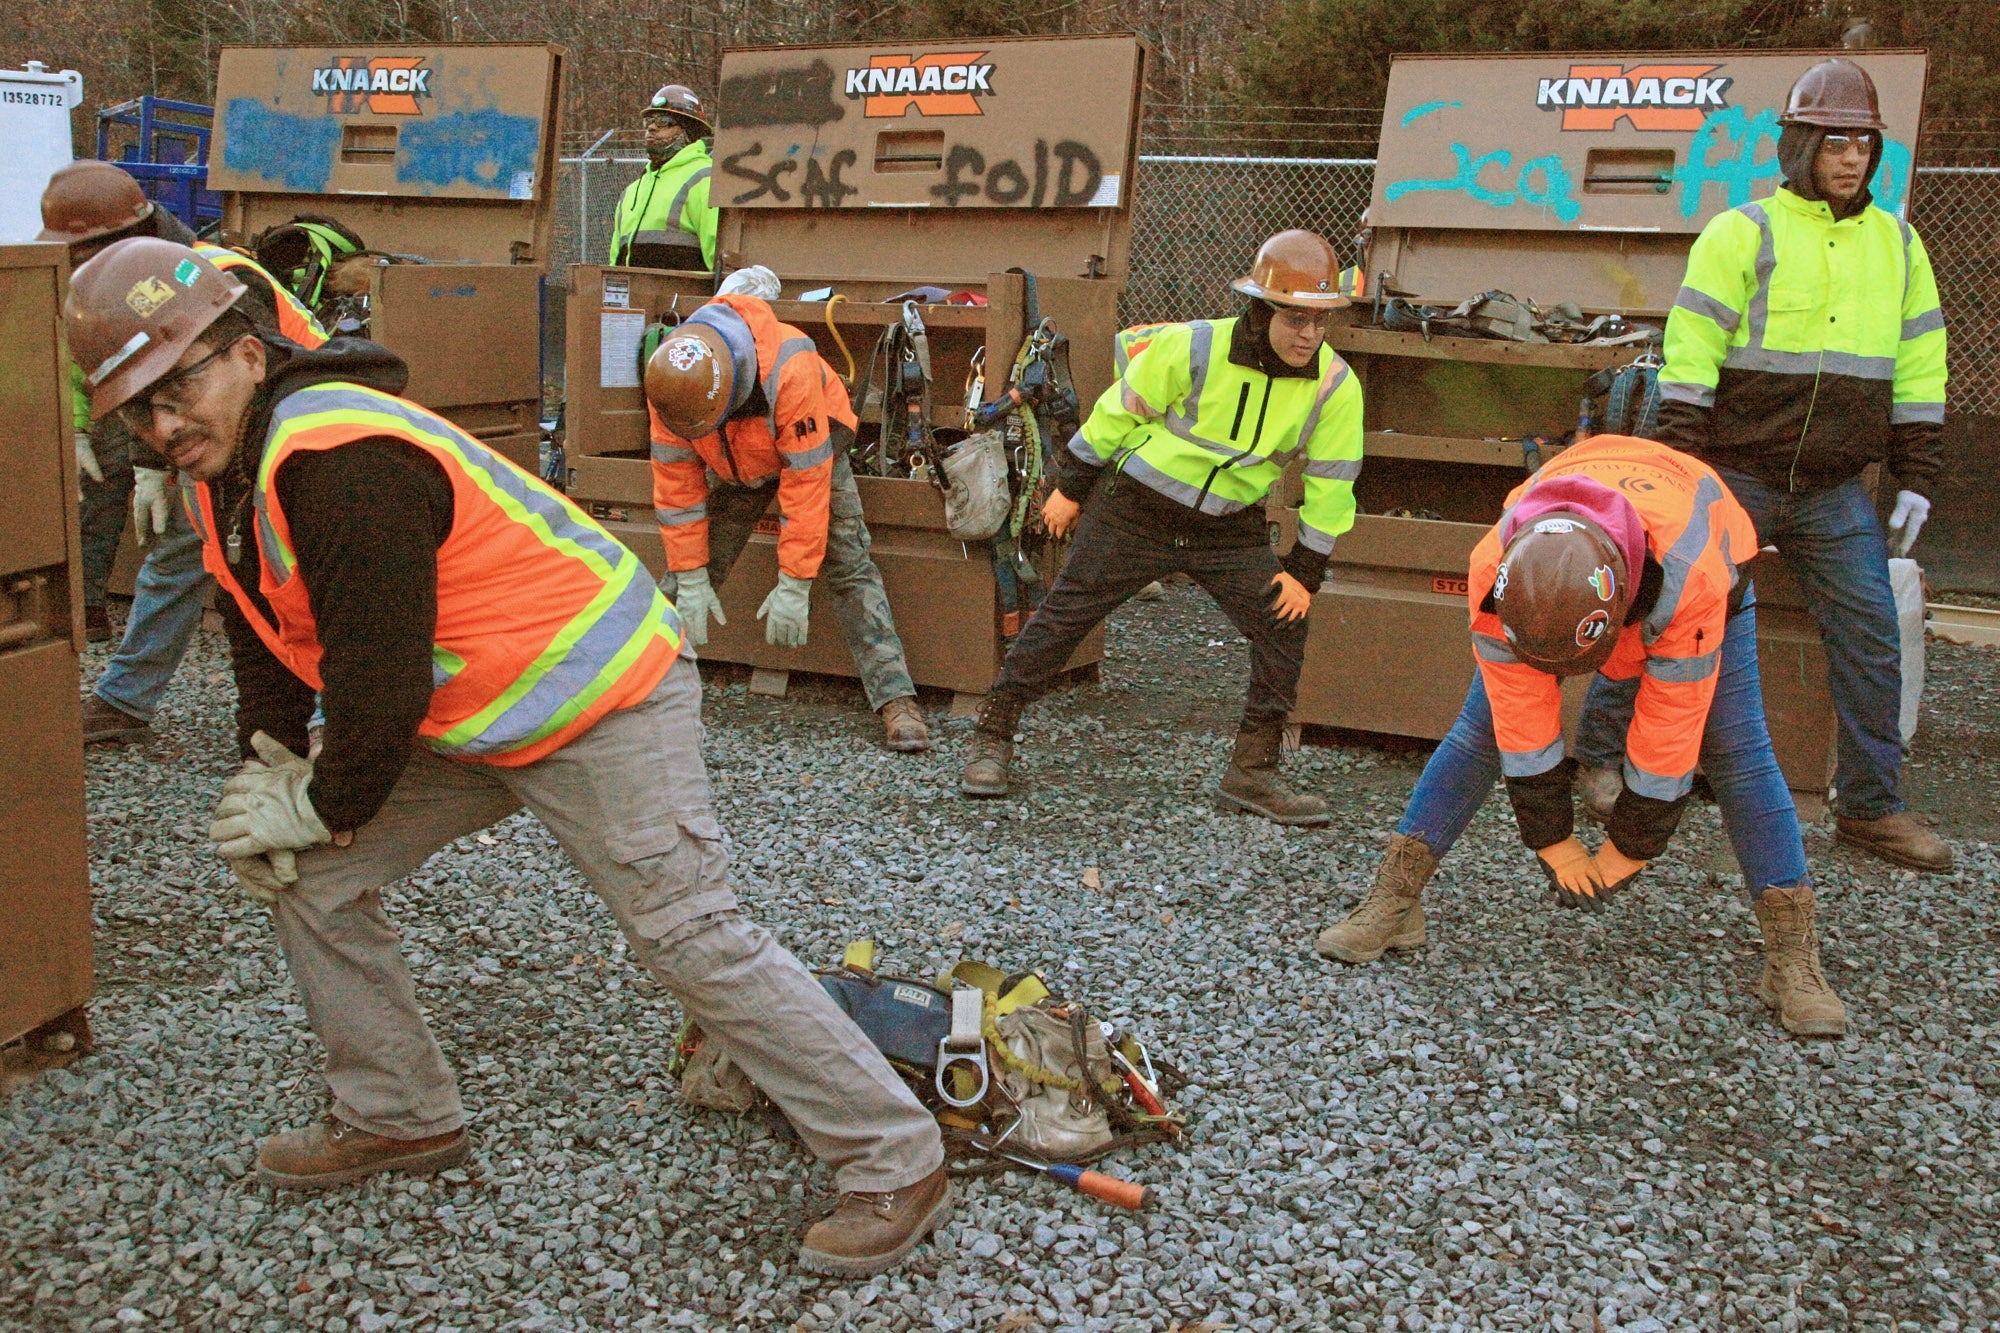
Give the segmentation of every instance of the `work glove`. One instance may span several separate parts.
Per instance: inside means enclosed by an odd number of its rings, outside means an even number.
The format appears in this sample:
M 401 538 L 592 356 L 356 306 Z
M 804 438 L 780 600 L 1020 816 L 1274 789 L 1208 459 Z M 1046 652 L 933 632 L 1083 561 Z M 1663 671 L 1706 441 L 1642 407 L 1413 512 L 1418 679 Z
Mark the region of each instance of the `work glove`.
M 1049 536 L 1054 539 L 1063 539 L 1074 527 L 1082 506 L 1058 489 L 1052 489 L 1042 504 L 1041 513 L 1042 522 Z
M 708 623 L 711 615 L 718 625 L 726 625 L 727 621 L 706 567 L 697 567 L 676 573 L 677 590 L 672 600 L 680 618 L 684 639 L 697 648 L 705 645 L 709 638 Z
M 135 523 L 135 538 L 139 546 L 146 546 L 152 536 L 166 533 L 170 513 L 168 491 L 169 473 L 163 470 L 135 465 L 134 476 L 133 508 Z
M 780 298 L 782 290 L 780 280 L 770 268 L 762 265 L 752 265 L 736 270 L 725 278 L 717 290 L 717 295 L 734 294 L 748 295 L 767 301 L 774 301 Z
M 1909 490 L 1900 490 L 1888 522 L 1892 554 L 1897 557 L 1907 556 L 1925 523 L 1931 510 L 1931 502 L 1925 497 Z
M 79 489 L 85 477 L 99 484 L 103 484 L 104 478 L 100 466 L 95 456 L 89 433 L 85 431 L 76 431 L 73 438 L 78 472 Z
M 1608 837 L 1593 859 L 1595 869 L 1604 886 L 1602 896 L 1608 898 L 1628 887 L 1648 864 L 1647 860 L 1638 860 L 1626 857 Z
M 244 893 L 255 902 L 268 907 L 275 905 L 279 896 L 297 881 L 296 856 L 292 850 L 276 850 L 266 854 L 232 860 L 228 863 Z
M 1281 570 L 1273 577 L 1270 607 L 1273 615 L 1284 621 L 1296 621 L 1306 616 L 1312 604 L 1312 593 L 1290 573 Z
M 1554 894 L 1555 905 L 1568 909 L 1582 908 L 1593 911 L 1602 910 L 1604 882 L 1589 850 L 1574 835 L 1537 852 L 1549 877 Z
M 781 573 L 778 582 L 760 606 L 756 617 L 766 621 L 766 639 L 771 645 L 788 648 L 801 648 L 808 642 L 809 599 L 812 581 Z
M 251 743 L 261 761 L 250 761 L 226 782 L 209 834 L 224 860 L 239 861 L 277 851 L 294 851 L 332 842 L 332 835 L 313 809 L 307 792 L 313 775 L 313 762 L 297 755 L 262 731 L 254 732 Z

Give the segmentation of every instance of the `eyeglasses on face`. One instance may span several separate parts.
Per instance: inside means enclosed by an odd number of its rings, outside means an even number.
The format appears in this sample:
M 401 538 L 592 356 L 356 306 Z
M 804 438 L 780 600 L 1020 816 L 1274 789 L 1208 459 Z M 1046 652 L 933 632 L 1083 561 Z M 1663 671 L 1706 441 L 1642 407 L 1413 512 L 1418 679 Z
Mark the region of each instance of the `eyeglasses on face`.
M 198 395 L 190 392 L 200 377 L 212 363 L 232 349 L 235 344 L 233 340 L 216 348 L 192 364 L 164 376 L 146 389 L 114 410 L 113 415 L 128 429 L 136 434 L 151 427 L 158 410 L 163 409 L 172 415 L 186 416 Z
M 1323 333 L 1329 328 L 1332 320 L 1332 310 L 1309 310 L 1293 307 L 1283 307 L 1276 312 L 1274 320 L 1289 331 L 1300 333 L 1312 332 Z
M 1840 134 L 1828 133 L 1823 137 L 1820 152 L 1830 156 L 1842 156 L 1851 150 L 1867 155 L 1873 152 L 1877 137 L 1872 131 L 1858 134 Z

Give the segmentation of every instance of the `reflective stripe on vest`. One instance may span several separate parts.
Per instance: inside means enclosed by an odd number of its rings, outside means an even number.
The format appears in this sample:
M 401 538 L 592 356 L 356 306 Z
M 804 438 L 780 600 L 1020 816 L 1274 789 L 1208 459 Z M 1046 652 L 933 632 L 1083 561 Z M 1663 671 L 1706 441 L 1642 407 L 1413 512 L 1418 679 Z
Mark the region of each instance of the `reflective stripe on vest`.
M 328 335 L 310 311 L 288 288 L 254 260 L 237 252 L 205 242 L 197 242 L 193 248 L 220 269 L 240 268 L 255 272 L 269 284 L 275 301 L 279 333 L 293 343 L 309 349 L 316 348 L 328 341 Z

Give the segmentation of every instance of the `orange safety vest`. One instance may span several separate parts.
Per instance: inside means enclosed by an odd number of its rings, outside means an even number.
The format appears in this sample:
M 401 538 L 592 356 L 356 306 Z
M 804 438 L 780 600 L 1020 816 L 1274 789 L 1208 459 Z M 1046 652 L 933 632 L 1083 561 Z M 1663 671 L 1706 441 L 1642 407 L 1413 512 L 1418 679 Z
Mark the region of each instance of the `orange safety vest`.
M 814 578 L 825 555 L 834 451 L 828 433 L 836 421 L 854 431 L 858 422 L 845 388 L 804 332 L 775 318 L 768 303 L 754 297 L 730 294 L 717 297 L 689 318 L 754 341 L 757 376 L 769 408 L 764 416 L 726 421 L 719 431 L 689 442 L 667 429 L 649 405 L 655 505 L 669 568 L 677 573 L 708 564 L 707 471 L 711 469 L 726 483 L 758 488 L 776 477 L 782 524 L 777 547 L 780 572 L 802 579 Z
M 1660 800 L 1675 800 L 1690 789 L 1717 680 L 1721 645 L 1739 564 L 1754 557 L 1759 547 L 1751 520 L 1714 471 L 1702 462 L 1658 443 L 1633 437 L 1600 435 L 1565 450 L 1507 496 L 1508 513 L 1543 479 L 1567 475 L 1587 476 L 1619 492 L 1633 504 L 1645 527 L 1648 554 L 1664 573 L 1657 601 L 1641 620 L 1624 627 L 1601 674 L 1620 680 L 1641 676 L 1637 705 L 1627 736 L 1626 785 L 1640 795 Z M 1519 662 L 1504 638 L 1498 614 L 1485 608 L 1500 563 L 1503 517 L 1472 552 L 1468 585 L 1474 653 L 1489 698 L 1504 774 L 1525 778 L 1547 772 L 1563 759 L 1559 678 Z
M 418 447 L 440 464 L 453 489 L 453 528 L 438 550 L 434 693 L 418 734 L 428 747 L 444 756 L 510 767 L 534 762 L 580 736 L 607 713 L 643 701 L 664 677 L 679 651 L 679 620 L 638 559 L 565 497 L 487 449 L 450 423 L 407 400 L 353 383 L 328 382 L 297 390 L 280 401 L 273 413 L 253 490 L 261 565 L 259 587 L 276 620 L 273 624 L 252 604 L 223 553 L 208 484 L 182 481 L 203 546 L 204 565 L 233 597 L 266 647 L 300 679 L 319 690 L 322 648 L 274 480 L 284 461 L 297 451 L 331 449 L 366 438 L 387 437 Z
M 306 349 L 315 349 L 328 342 L 329 336 L 307 307 L 285 286 L 253 259 L 236 251 L 198 240 L 192 248 L 220 269 L 240 268 L 254 272 L 269 284 L 276 307 L 279 333 L 288 340 Z

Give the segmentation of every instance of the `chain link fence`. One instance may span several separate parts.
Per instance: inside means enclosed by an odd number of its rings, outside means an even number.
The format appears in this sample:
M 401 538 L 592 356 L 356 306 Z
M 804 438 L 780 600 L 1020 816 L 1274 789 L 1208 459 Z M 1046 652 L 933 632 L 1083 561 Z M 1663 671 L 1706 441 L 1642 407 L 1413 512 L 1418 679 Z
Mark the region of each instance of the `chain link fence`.
M 1227 283 L 1242 272 L 1261 239 L 1288 226 L 1319 231 L 1347 257 L 1372 189 L 1373 159 L 1142 155 L 1128 285 L 1121 312 L 1126 324 L 1190 318 L 1213 313 L 1227 305 Z M 2000 167 L 1918 167 L 1910 220 L 1923 237 L 1936 272 L 1949 331 L 1951 369 L 1950 408 L 1957 413 L 2000 415 L 2000 226 Z M 607 252 L 616 206 L 624 188 L 646 168 L 643 156 L 563 157 L 557 185 L 554 272 L 573 262 L 601 262 Z

